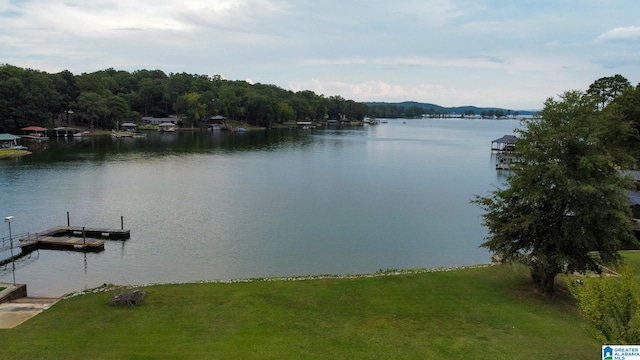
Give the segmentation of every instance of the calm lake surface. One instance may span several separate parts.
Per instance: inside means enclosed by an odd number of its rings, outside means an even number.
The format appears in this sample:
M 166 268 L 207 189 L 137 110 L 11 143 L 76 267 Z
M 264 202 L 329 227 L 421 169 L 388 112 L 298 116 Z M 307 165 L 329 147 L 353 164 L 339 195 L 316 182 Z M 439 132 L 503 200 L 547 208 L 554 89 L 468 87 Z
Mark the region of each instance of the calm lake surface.
M 51 139 L 37 150 L 34 143 L 26 143 L 35 153 L 18 159 L 0 160 L 0 215 L 16 217 L 11 226 L 12 234 L 33 233 L 67 223 L 67 211 L 73 226 L 120 228 L 120 216 L 124 217 L 124 226 L 132 231 L 129 241 L 107 241 L 104 252 L 94 253 L 41 249 L 15 261 L 17 283 L 27 283 L 29 296 L 59 296 L 108 283 L 138 285 L 156 283 L 299 275 L 372 273 L 379 270 L 468 265 L 490 262 L 490 254 L 479 246 L 488 232 L 481 224 L 481 210 L 469 202 L 475 194 L 483 195 L 504 181 L 505 174 L 495 170 L 496 155 L 490 151 L 490 141 L 512 132 L 520 123 L 515 120 L 442 120 L 394 120 L 375 126 L 239 133 L 215 132 L 148 133 L 147 139 L 94 137 L 73 140 Z M 12 282 L 12 269 L 10 264 L 0 267 L 0 282 Z M 8 237 L 8 225 L 0 223 L 0 237 Z

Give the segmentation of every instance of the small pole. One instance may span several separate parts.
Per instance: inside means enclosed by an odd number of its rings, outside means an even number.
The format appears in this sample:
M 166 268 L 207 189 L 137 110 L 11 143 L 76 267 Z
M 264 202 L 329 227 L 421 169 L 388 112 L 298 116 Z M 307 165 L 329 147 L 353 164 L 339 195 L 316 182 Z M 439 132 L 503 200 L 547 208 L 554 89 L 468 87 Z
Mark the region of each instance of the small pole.
M 83 237 L 83 243 L 86 247 L 86 237 L 85 233 L 85 229 L 84 225 L 82 229 Z
M 68 210 L 67 212 L 67 225 L 69 228 L 70 224 L 70 218 Z
M 9 232 L 11 251 L 12 265 L 13 283 L 14 287 L 16 285 L 15 274 L 15 262 L 13 250 L 13 242 L 11 232 L 11 222 L 8 222 L 9 226 Z
M 14 219 L 14 217 L 12 216 L 8 216 L 4 218 L 5 222 L 8 223 L 9 233 L 10 244 L 11 254 L 12 269 L 13 279 L 13 285 L 15 286 L 16 283 L 15 278 L 15 262 L 13 250 L 13 244 L 11 228 L 11 223 Z
M 121 216 L 121 230 L 125 229 L 124 228 L 123 216 Z

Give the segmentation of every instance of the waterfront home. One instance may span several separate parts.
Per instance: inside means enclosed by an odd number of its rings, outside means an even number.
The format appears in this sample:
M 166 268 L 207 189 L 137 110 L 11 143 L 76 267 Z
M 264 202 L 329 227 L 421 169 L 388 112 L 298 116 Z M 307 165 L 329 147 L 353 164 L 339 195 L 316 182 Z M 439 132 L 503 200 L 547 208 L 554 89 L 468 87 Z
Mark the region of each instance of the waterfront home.
M 171 122 L 169 123 L 177 124 L 180 120 L 178 117 L 174 116 L 170 116 L 168 117 L 161 118 L 149 117 L 142 117 L 142 119 L 145 124 L 152 125 L 158 125 L 164 123 Z

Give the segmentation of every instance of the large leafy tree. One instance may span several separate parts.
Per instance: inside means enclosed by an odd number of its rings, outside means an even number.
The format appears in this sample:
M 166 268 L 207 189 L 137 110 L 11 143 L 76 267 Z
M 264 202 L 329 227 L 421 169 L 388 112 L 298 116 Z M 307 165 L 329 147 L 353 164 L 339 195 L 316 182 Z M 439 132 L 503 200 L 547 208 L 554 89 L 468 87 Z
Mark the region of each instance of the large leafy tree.
M 201 101 L 202 96 L 198 93 L 192 92 L 179 97 L 178 98 L 174 106 L 174 108 L 177 112 L 187 124 L 191 126 L 206 114 L 207 104 L 203 104 Z
M 634 130 L 630 137 L 628 139 L 628 150 L 636 159 L 640 159 L 640 84 L 633 88 L 633 87 L 625 89 L 619 96 L 618 95 L 606 109 L 613 112 L 617 112 L 622 119 L 631 122 Z
M 77 98 L 80 92 L 76 84 L 76 79 L 70 71 L 66 70 L 50 76 L 54 84 L 56 90 L 60 97 L 58 108 L 58 114 L 63 114 L 67 115 L 61 119 L 68 122 L 68 115 L 70 110 L 72 112 L 71 105 Z M 53 121 L 53 125 L 55 126 L 55 121 Z
M 627 79 L 619 74 L 612 76 L 600 78 L 590 85 L 587 93 L 595 98 L 598 102 L 600 107 L 603 108 L 625 90 L 631 87 L 631 85 Z
M 5 80 L 0 77 L 0 122 L 2 122 L 2 126 L 0 126 L 0 131 L 4 132 L 13 129 L 18 129 L 21 125 L 20 121 L 23 117 L 24 111 L 23 112 L 24 103 L 23 99 L 27 97 L 28 92 L 22 81 L 19 77 L 11 77 Z
M 473 201 L 486 211 L 482 218 L 490 233 L 482 245 L 501 257 L 503 261 L 523 261 L 529 265 L 534 283 L 546 293 L 553 293 L 556 275 L 563 272 L 599 271 L 599 261 L 615 262 L 620 258 L 617 252 L 623 242 L 633 242 L 630 207 L 625 192 L 631 180 L 620 175 L 619 168 L 628 168 L 633 160 L 624 150 L 622 143 L 630 130 L 630 124 L 620 119 L 616 112 L 600 111 L 595 105 L 601 99 L 576 91 L 563 93 L 558 100 L 551 98 L 546 101 L 540 119 L 522 122 L 522 128 L 516 131 L 519 138 L 516 144 L 520 161 L 507 181 L 505 188 L 498 188 L 485 197 L 477 196 Z M 594 256 L 594 252 L 599 253 L 599 260 Z
M 121 97 L 112 95 L 106 99 L 107 107 L 107 118 L 104 126 L 107 127 L 117 128 L 118 124 L 126 122 L 129 118 L 129 113 L 130 111 L 128 103 Z
M 106 98 L 99 94 L 94 92 L 82 92 L 74 105 L 76 109 L 75 113 L 77 117 L 86 123 L 88 127 L 93 128 L 96 126 L 101 124 L 109 115 L 109 110 Z

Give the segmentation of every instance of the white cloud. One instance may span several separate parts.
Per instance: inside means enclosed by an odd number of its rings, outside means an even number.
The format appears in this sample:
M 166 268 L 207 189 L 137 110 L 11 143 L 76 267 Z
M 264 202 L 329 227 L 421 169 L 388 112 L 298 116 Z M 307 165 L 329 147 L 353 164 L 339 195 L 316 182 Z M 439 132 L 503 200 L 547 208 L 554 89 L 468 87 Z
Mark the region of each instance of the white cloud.
M 329 81 L 317 79 L 304 82 L 290 82 L 288 87 L 294 91 L 311 90 L 318 94 L 329 96 L 340 96 L 358 101 L 369 102 L 384 101 L 389 102 L 416 101 L 429 102 L 445 106 L 458 106 L 471 105 L 491 107 L 504 107 L 516 110 L 529 110 L 541 108 L 545 96 L 537 95 L 535 89 L 524 87 L 515 89 L 506 87 L 502 84 L 490 84 L 482 85 L 449 83 L 445 85 L 432 83 L 420 83 L 408 86 L 397 83 L 390 83 L 382 81 L 370 81 L 359 83 L 349 83 L 341 81 Z
M 478 2 L 471 0 L 404 0 L 396 3 L 383 0 L 328 0 L 320 2 L 289 0 L 159 0 L 26 0 L 16 1 L 0 0 L 0 62 L 52 72 L 68 69 L 74 73 L 98 71 L 109 67 L 131 71 L 146 68 L 166 71 L 209 74 L 224 73 L 231 79 L 252 79 L 257 83 L 268 83 L 294 90 L 308 90 L 360 100 L 441 102 L 449 106 L 463 104 L 498 106 L 507 102 L 532 108 L 539 107 L 545 98 L 569 89 L 586 87 L 597 78 L 612 75 L 612 68 L 635 84 L 640 81 L 638 57 L 640 40 L 640 26 L 628 26 L 640 19 L 640 7 L 630 6 L 632 0 L 610 2 L 586 1 L 578 7 L 552 2 Z
M 438 68 L 455 68 L 473 70 L 501 70 L 542 71 L 555 71 L 563 68 L 570 60 L 548 54 L 542 56 L 534 54 L 529 54 L 524 53 L 473 56 L 453 58 L 439 57 L 426 57 L 418 56 L 369 58 L 361 57 L 339 58 L 324 58 L 308 59 L 303 61 L 304 64 L 310 66 L 351 66 L 372 65 L 396 67 L 401 66 L 435 67 Z
M 634 26 L 629 26 L 627 27 L 618 27 L 605 32 L 596 38 L 596 41 L 604 42 L 617 41 L 636 41 L 640 40 L 640 27 Z
M 402 86 L 398 85 L 389 84 L 382 81 L 369 81 L 361 83 L 349 83 L 341 81 L 330 81 L 317 79 L 313 79 L 309 81 L 295 82 L 289 82 L 289 87 L 294 91 L 311 90 L 318 94 L 329 96 L 334 96 L 339 95 L 351 99 L 358 99 L 358 101 L 378 101 L 389 99 L 395 99 L 402 98 L 406 95 L 406 91 Z

